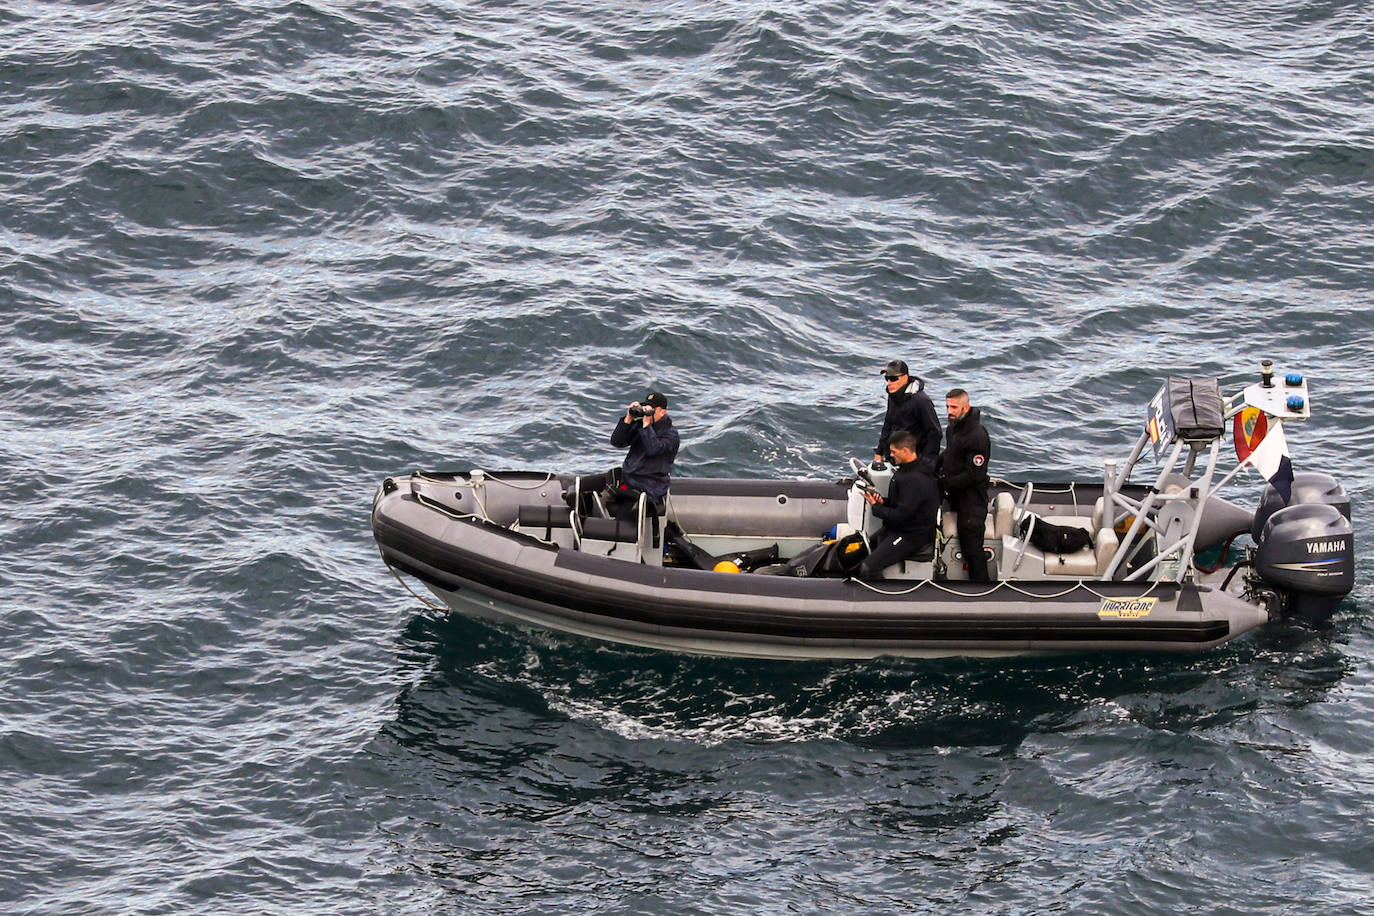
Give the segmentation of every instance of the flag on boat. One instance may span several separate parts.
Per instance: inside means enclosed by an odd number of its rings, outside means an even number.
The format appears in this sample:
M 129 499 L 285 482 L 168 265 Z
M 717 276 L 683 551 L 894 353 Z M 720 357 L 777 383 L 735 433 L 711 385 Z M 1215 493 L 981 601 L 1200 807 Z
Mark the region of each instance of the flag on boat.
M 1233 439 L 1235 451 L 1239 461 L 1244 462 L 1264 438 L 1268 431 L 1267 415 L 1257 407 L 1247 406 L 1235 415 L 1233 427 Z
M 1294 475 L 1281 422 L 1275 421 L 1259 443 L 1253 449 L 1249 457 L 1250 463 L 1265 477 L 1281 496 L 1286 505 L 1291 499 L 1291 491 Z

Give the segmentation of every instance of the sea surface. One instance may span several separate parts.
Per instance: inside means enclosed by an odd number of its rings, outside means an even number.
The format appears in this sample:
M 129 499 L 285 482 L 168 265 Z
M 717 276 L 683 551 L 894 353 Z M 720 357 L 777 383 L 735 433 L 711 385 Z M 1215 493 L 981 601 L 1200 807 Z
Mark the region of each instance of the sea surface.
M 1041 914 L 1374 914 L 1374 403 L 1374 21 L 1364 0 L 1024 0 L 740 2 L 34 2 L 0 6 L 0 559 L 0 910 L 18 914 Z M 986 414 L 995 474 L 1036 480 L 1091 479 L 1136 441 L 1146 403 L 1169 373 L 1248 383 L 1263 357 L 1310 378 L 1314 418 L 1287 431 L 1294 467 L 1336 474 L 1354 502 L 1358 586 L 1326 627 L 1280 623 L 1202 656 L 786 663 L 685 657 L 510 629 L 437 613 L 414 598 L 381 562 L 369 531 L 370 499 L 383 476 L 418 469 L 606 469 L 620 458 L 606 440 L 618 410 L 653 386 L 667 393 L 683 439 L 679 475 L 833 478 L 874 445 L 883 405 L 879 365 L 904 357 L 937 395 L 961 385 Z M 1253 504 L 1262 482 L 1245 478 L 1231 498 Z

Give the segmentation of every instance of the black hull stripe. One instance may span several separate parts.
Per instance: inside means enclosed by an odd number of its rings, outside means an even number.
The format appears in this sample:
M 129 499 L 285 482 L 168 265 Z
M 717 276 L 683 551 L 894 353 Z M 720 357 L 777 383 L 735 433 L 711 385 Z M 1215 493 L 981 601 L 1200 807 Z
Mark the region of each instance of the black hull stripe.
M 511 568 L 378 517 L 374 519 L 374 532 L 389 562 L 397 568 L 444 590 L 473 586 L 492 597 L 567 611 L 613 626 L 618 621 L 638 629 L 693 631 L 744 637 L 755 635 L 796 641 L 966 644 L 1089 643 L 1204 645 L 1227 639 L 1231 628 L 1226 620 L 1170 621 L 1095 619 L 1098 597 L 1084 593 L 1082 614 L 1057 612 L 988 616 L 972 621 L 966 615 L 935 611 L 896 616 L 891 613 L 836 613 L 771 611 L 763 605 L 768 595 L 758 595 L 759 604 L 745 611 L 695 604 L 661 593 L 630 595 L 594 589 L 578 589 L 526 570 Z M 852 598 L 855 587 L 833 579 L 825 584 L 835 589 L 830 598 Z M 877 605 L 911 601 L 911 597 L 889 599 L 874 594 Z M 627 569 L 662 576 L 655 570 L 627 565 Z M 1173 589 L 1161 594 L 1162 601 L 1172 599 Z

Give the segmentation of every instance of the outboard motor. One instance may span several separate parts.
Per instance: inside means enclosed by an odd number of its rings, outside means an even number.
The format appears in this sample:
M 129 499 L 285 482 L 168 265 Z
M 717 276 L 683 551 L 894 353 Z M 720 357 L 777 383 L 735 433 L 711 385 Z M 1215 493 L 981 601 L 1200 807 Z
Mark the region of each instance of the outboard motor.
M 1280 611 L 1316 624 L 1328 619 L 1341 599 L 1353 589 L 1355 568 L 1353 525 L 1337 505 L 1324 502 L 1310 502 L 1290 505 L 1272 512 L 1265 521 L 1254 556 L 1254 568 L 1259 577 L 1277 592 Z
M 1276 489 L 1271 485 L 1267 486 L 1252 522 L 1251 535 L 1256 544 L 1261 543 L 1267 521 L 1276 512 L 1288 505 L 1323 504 L 1335 506 L 1347 520 L 1351 519 L 1351 501 L 1337 480 L 1329 474 L 1311 471 L 1302 471 L 1294 474 L 1290 501 L 1286 504 Z

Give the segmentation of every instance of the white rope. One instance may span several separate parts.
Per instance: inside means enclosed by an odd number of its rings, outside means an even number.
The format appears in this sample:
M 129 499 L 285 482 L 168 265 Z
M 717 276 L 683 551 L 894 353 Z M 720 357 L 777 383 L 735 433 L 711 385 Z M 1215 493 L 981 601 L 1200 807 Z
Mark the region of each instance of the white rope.
M 471 482 L 465 479 L 446 480 L 430 476 L 423 472 L 415 471 L 410 476 L 427 482 L 436 486 L 446 486 L 456 488 L 466 487 L 471 486 Z
M 497 476 L 488 471 L 481 471 L 485 478 L 491 480 L 513 489 L 524 490 L 533 490 L 542 487 L 555 480 L 555 474 L 546 471 L 544 478 L 527 486 L 523 486 Z M 422 472 L 417 471 L 410 475 L 437 486 L 445 486 L 455 488 L 475 487 L 472 481 L 466 478 L 448 480 L 432 477 Z
M 430 609 L 444 613 L 448 613 L 452 610 L 444 605 L 434 603 L 423 596 L 415 592 L 411 587 L 401 576 L 399 572 L 389 561 L 379 545 L 379 553 L 384 563 L 392 574 L 407 592 L 423 605 Z
M 482 520 L 496 524 L 489 514 L 483 498 L 479 498 L 478 490 L 480 486 L 469 479 L 444 480 L 428 476 L 422 472 L 416 471 L 410 476 L 436 487 L 448 487 L 456 490 L 466 488 L 472 491 L 473 499 L 480 511 Z M 544 478 L 527 486 L 523 486 L 501 478 L 479 469 L 484 478 L 511 489 L 529 491 L 545 487 L 555 479 L 555 475 L 546 471 Z M 417 497 L 427 504 L 455 518 L 474 518 L 477 516 L 456 514 L 439 503 L 417 493 Z
M 495 481 L 513 489 L 524 490 L 534 490 L 546 485 L 555 479 L 555 475 L 550 472 L 546 472 L 544 479 L 528 486 L 522 486 L 496 476 L 490 472 L 483 471 L 486 479 Z
M 879 588 L 861 579 L 850 578 L 849 581 L 877 594 L 889 596 L 901 596 L 908 595 L 926 586 L 960 597 L 980 598 L 989 596 L 1000 589 L 1006 589 L 1032 599 L 1052 600 L 1067 596 L 1078 590 L 1083 590 L 1103 600 L 1117 600 L 1111 596 L 1104 595 L 1088 585 L 1088 580 L 1077 580 L 1067 588 L 1057 593 L 1043 594 L 1029 591 L 1016 585 L 1010 580 L 1001 580 L 984 592 L 970 592 L 954 589 L 930 579 L 921 580 L 914 585 L 898 591 L 890 591 Z M 1160 585 L 1156 582 L 1139 595 L 1131 596 L 1126 600 L 1134 600 L 1148 596 L 1152 592 Z
M 1026 485 L 1034 486 L 1036 493 L 1049 493 L 1053 494 L 1072 493 L 1076 493 L 1077 483 L 1070 483 L 1067 487 L 1060 489 L 1047 489 L 1043 483 L 1027 482 L 1027 484 L 1018 484 L 1004 478 L 996 477 L 989 477 L 990 483 L 1002 485 L 1010 489 L 1021 490 Z
M 1012 580 L 1000 580 L 983 592 L 971 592 L 955 589 L 929 578 L 922 580 L 907 588 L 896 591 L 885 590 L 860 579 L 850 577 L 848 580 L 876 594 L 894 597 L 908 595 L 924 587 L 930 587 L 948 594 L 968 598 L 981 598 L 989 596 L 1001 589 L 1006 589 L 1029 598 L 1043 600 L 1054 600 L 1082 590 L 1104 600 L 1113 600 L 1111 596 L 1103 595 L 1088 585 L 1088 580 L 1078 580 L 1060 592 L 1045 594 L 1028 591 L 1014 584 Z M 457 520 L 478 520 L 495 524 L 487 515 L 479 500 L 474 500 L 482 510 L 482 515 L 457 512 L 432 499 L 416 493 L 423 503 Z M 382 553 L 382 559 L 392 573 L 408 592 L 424 605 L 435 610 L 447 612 L 449 608 L 434 603 L 413 591 Z M 470 481 L 445 481 L 429 477 L 416 471 L 412 476 L 440 486 L 450 486 L 456 489 L 466 487 L 475 489 Z M 527 487 L 521 487 L 488 475 L 492 479 L 512 488 L 530 490 L 546 485 L 555 478 L 550 472 L 543 480 Z M 1070 484 L 1067 489 L 1038 491 L 1044 493 L 1074 493 L 1076 506 L 1075 484 Z M 1129 600 L 1146 597 L 1158 587 L 1159 582 L 1153 582 L 1145 591 Z M 937 544 L 941 544 L 947 539 L 941 529 L 937 529 Z M 1007 480 L 992 477 L 992 481 L 1010 485 Z
M 444 505 L 436 500 L 422 493 L 413 494 L 421 504 L 440 512 L 456 520 L 470 520 L 485 521 L 492 524 L 496 524 L 486 513 L 485 509 L 479 501 L 478 505 L 482 512 L 481 516 L 471 513 L 461 513 Z
M 1077 491 L 1078 483 L 1072 482 L 1062 488 L 1047 488 L 1044 484 L 1033 482 L 1027 482 L 1023 484 L 1017 484 L 1004 478 L 996 477 L 989 477 L 989 483 L 997 484 L 1013 490 L 1018 490 L 1023 492 L 1027 489 L 1033 489 L 1036 495 L 1051 494 L 1049 495 L 1069 494 L 1072 498 L 1072 503 L 1075 514 L 1079 511 L 1078 495 Z

